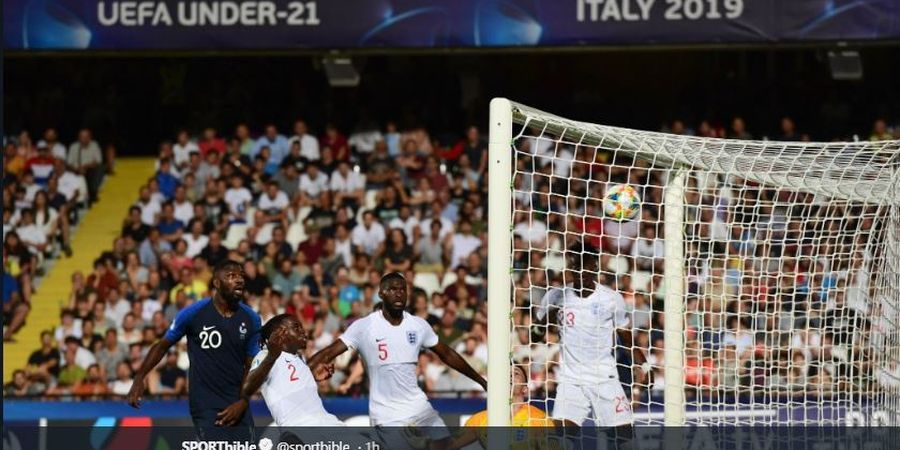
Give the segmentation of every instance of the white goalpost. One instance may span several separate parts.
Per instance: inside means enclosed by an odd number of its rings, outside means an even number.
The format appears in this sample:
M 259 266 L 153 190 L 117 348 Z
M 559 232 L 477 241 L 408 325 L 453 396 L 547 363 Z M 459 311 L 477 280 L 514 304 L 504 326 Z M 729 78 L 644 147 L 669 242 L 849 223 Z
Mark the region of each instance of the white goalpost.
M 493 99 L 490 106 L 488 254 L 488 424 L 508 427 L 513 413 L 526 403 L 552 413 L 558 371 L 568 345 L 586 352 L 605 350 L 611 343 L 564 341 L 565 303 L 547 317 L 534 314 L 545 291 L 564 285 L 567 251 L 575 240 L 600 251 L 597 281 L 624 296 L 632 348 L 617 341 L 613 349 L 619 376 L 636 425 L 900 425 L 900 141 L 811 143 L 711 139 L 626 129 L 569 120 L 503 99 Z M 624 185 L 633 188 L 640 200 L 637 215 L 622 218 L 604 211 L 604 197 Z M 513 363 L 527 372 L 528 396 L 513 397 L 510 375 Z M 646 356 L 649 364 L 639 367 L 633 360 L 636 351 Z M 534 334 L 532 325 L 546 326 L 547 333 Z

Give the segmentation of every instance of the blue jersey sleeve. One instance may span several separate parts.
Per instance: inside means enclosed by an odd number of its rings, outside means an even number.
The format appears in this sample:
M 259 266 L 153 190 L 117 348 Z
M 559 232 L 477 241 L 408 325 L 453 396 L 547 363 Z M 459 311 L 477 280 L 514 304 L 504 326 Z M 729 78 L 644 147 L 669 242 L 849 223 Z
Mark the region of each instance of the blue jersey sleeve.
M 170 343 L 174 344 L 180 340 L 185 334 L 189 323 L 200 310 L 209 300 L 201 300 L 181 310 L 176 316 L 166 333 L 164 337 Z
M 249 307 L 250 306 L 243 305 L 248 314 L 251 318 L 251 328 L 249 337 L 246 343 L 246 352 L 248 357 L 253 358 L 260 352 L 260 330 L 262 325 L 260 316 Z

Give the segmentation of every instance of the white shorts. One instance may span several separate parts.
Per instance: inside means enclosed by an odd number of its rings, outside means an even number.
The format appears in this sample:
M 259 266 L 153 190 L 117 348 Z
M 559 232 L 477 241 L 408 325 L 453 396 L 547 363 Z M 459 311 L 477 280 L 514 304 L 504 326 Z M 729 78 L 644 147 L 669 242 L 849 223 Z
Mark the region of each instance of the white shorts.
M 633 424 L 633 418 L 630 400 L 625 394 L 621 384 L 617 378 L 611 378 L 610 380 L 598 385 L 577 385 L 561 382 L 557 386 L 556 396 L 551 417 L 556 420 L 567 420 L 582 426 L 588 418 L 593 418 L 593 426 L 604 427 L 612 427 Z
M 451 436 L 443 420 L 437 412 L 430 405 L 428 409 L 416 415 L 404 419 L 392 420 L 386 422 L 372 423 L 378 427 L 379 438 L 391 449 L 397 449 L 412 448 L 401 432 L 408 427 L 416 427 L 418 432 L 422 434 L 430 441 L 438 441 L 449 438 Z

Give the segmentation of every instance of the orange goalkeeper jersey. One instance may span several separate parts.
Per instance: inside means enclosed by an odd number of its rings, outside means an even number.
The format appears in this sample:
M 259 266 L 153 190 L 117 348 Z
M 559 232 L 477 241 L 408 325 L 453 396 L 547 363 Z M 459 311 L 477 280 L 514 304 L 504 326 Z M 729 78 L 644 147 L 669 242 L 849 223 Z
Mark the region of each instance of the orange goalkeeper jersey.
M 534 406 L 528 405 L 521 409 L 512 417 L 511 427 L 545 427 L 552 426 L 552 422 L 548 418 L 545 412 Z M 487 427 L 487 411 L 481 411 L 472 416 L 466 421 L 465 426 L 470 427 Z

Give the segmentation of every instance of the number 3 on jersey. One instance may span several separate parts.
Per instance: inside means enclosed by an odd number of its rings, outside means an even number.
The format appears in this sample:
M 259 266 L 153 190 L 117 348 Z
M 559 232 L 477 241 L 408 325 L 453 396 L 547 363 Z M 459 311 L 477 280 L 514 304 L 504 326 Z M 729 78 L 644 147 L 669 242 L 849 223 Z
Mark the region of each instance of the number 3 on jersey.
M 386 360 L 388 356 L 387 343 L 385 342 L 379 342 L 377 347 L 378 349 L 379 360 L 384 361 Z
M 565 315 L 565 322 L 566 326 L 570 326 L 570 327 L 575 325 L 575 313 L 571 311 L 567 311 Z

